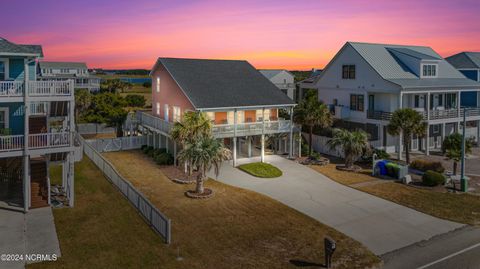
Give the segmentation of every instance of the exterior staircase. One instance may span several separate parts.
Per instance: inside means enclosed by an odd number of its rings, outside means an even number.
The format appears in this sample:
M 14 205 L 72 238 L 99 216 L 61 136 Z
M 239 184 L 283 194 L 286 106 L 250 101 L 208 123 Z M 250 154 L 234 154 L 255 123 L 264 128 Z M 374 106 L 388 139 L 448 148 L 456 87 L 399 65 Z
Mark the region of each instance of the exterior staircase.
M 31 190 L 31 208 L 36 208 L 49 206 L 48 201 L 48 197 L 47 174 L 47 165 L 45 159 L 32 159 L 30 165 Z

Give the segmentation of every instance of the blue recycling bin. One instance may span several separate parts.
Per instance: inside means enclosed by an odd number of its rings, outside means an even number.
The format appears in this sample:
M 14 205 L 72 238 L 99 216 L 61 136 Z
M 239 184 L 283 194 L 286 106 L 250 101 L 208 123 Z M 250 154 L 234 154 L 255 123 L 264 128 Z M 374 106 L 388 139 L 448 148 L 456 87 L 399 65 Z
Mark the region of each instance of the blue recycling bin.
M 390 162 L 386 160 L 382 160 L 378 162 L 377 163 L 377 167 L 378 165 L 380 175 L 387 175 L 387 173 L 386 164 Z

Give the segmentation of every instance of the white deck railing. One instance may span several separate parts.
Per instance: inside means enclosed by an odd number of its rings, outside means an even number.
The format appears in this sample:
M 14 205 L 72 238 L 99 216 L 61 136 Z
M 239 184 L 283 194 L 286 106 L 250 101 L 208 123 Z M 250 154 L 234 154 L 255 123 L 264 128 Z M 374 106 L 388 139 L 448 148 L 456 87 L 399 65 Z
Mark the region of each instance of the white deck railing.
M 32 96 L 69 96 L 73 94 L 71 84 L 72 86 L 73 81 L 28 81 L 29 95 Z
M 28 81 L 28 96 L 37 97 L 69 96 L 73 96 L 73 80 L 67 81 Z M 0 81 L 0 98 L 5 97 L 23 97 L 25 90 L 25 83 L 22 81 Z
M 240 136 L 259 135 L 263 133 L 265 134 L 280 133 L 289 132 L 290 130 L 291 124 L 290 120 L 280 120 L 276 121 L 265 121 L 265 127 L 263 127 L 263 123 L 261 122 L 241 123 L 237 124 L 236 136 Z M 137 118 L 140 124 L 159 130 L 168 134 L 172 128 L 173 124 L 164 120 L 160 118 L 144 112 L 139 111 L 137 114 Z M 226 137 L 233 137 L 235 128 L 234 124 L 219 124 L 217 125 L 213 125 L 212 131 L 214 136 L 219 138 Z
M 8 151 L 19 150 L 23 149 L 24 145 L 24 136 L 22 135 L 10 135 L 6 136 L 0 136 L 0 152 L 3 151 Z
M 64 132 L 60 133 L 48 133 L 32 134 L 28 135 L 28 144 L 29 148 L 34 149 L 48 148 L 59 147 L 66 147 L 70 146 L 71 136 L 73 135 L 69 132 Z M 25 143 L 24 139 L 24 135 L 11 135 L 7 136 L 0 136 L 0 152 L 8 151 L 23 150 Z
M 35 149 L 39 148 L 60 147 L 68 146 L 70 145 L 71 137 L 71 133 L 67 132 L 63 132 L 61 133 L 50 133 L 30 134 L 29 137 L 29 148 Z
M 0 81 L 0 97 L 19 97 L 23 96 L 24 92 L 24 83 L 20 81 Z

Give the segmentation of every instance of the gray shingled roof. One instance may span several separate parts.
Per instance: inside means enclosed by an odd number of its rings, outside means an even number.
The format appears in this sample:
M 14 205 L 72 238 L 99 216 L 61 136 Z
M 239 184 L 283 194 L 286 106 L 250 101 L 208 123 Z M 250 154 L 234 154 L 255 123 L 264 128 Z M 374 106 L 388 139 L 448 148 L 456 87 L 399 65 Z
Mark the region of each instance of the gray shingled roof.
M 473 82 L 465 77 L 444 59 L 429 47 L 419 46 L 412 46 L 366 43 L 348 42 L 371 67 L 384 79 L 399 85 L 404 88 L 411 87 L 459 87 L 466 86 L 479 88 L 480 84 Z M 394 53 L 407 53 L 414 58 L 425 60 L 435 60 L 438 65 L 438 78 L 420 78 L 413 72 L 397 57 L 395 57 Z
M 460 69 L 463 68 L 480 68 L 480 52 L 463 52 L 456 54 L 446 58 L 446 59 L 449 63 L 455 67 Z
M 63 69 L 61 68 L 70 69 L 87 69 L 87 67 L 86 63 L 82 62 L 54 62 L 43 61 L 39 62 L 39 67 L 42 68 Z
M 16 44 L 9 41 L 5 39 L 0 37 L 0 55 L 3 54 L 11 54 L 26 55 L 26 54 L 30 55 L 34 55 L 38 57 L 43 57 L 43 53 L 42 48 L 40 45 L 30 45 Z
M 278 88 L 246 61 L 234 60 L 217 60 L 195 59 L 165 58 L 159 58 L 157 62 L 161 63 L 167 70 L 197 109 L 233 107 L 254 106 L 295 105 L 295 103 L 283 93 Z

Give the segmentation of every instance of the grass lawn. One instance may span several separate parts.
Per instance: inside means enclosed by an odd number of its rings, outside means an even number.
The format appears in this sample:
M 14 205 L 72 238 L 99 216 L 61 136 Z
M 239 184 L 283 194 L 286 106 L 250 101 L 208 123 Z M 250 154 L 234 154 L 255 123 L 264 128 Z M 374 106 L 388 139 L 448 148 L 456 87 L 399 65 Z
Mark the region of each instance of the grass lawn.
M 145 107 L 151 107 L 152 105 L 152 96 L 151 87 L 146 88 L 141 85 L 135 84 L 129 89 L 122 93 L 120 93 L 120 95 L 125 97 L 125 96 L 130 94 L 143 95 L 146 100 Z
M 371 169 L 365 169 L 358 173 L 336 170 L 334 164 L 330 164 L 326 166 L 311 166 L 311 168 L 340 183 L 391 201 L 440 218 L 467 224 L 476 225 L 480 225 L 480 196 L 468 194 L 458 194 L 443 192 L 432 191 L 416 187 L 403 185 L 403 184 L 390 181 L 386 182 L 370 175 Z M 370 182 L 374 184 L 366 184 L 354 185 L 366 182 Z
M 32 264 L 26 267 L 31 268 L 171 268 L 176 266 L 175 255 L 175 249 L 165 245 L 160 237 L 149 228 L 140 216 L 124 197 L 104 178 L 102 174 L 85 155 L 83 160 L 75 165 L 75 208 L 54 209 L 53 212 L 62 255 L 58 261 Z M 52 184 L 61 184 L 61 168 L 57 166 L 51 168 Z
M 163 212 L 172 219 L 172 244 L 167 248 L 176 251 L 179 247 L 183 262 L 176 262 L 169 253 L 158 253 L 169 262 L 163 268 L 297 268 L 289 260 L 298 260 L 316 263 L 323 263 L 323 238 L 328 235 L 338 242 L 334 258 L 338 268 L 364 268 L 378 263 L 379 259 L 359 243 L 331 228 L 322 224 L 299 212 L 261 194 L 227 185 L 214 180 L 209 180 L 204 184 L 215 191 L 215 197 L 204 200 L 187 199 L 184 194 L 185 190 L 193 189 L 194 185 L 173 184 L 161 171 L 160 167 L 140 151 L 123 151 L 104 154 L 115 166 L 119 172 L 127 178 L 139 189 Z
M 258 162 L 254 162 L 256 163 L 251 163 L 245 164 L 238 166 L 238 170 L 239 169 L 247 173 L 256 177 L 265 178 L 273 178 L 278 177 L 282 175 L 282 171 L 276 167 L 270 164 L 266 163 Z

